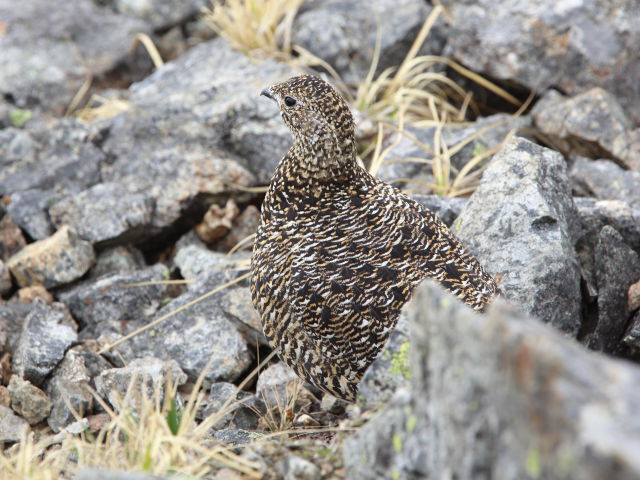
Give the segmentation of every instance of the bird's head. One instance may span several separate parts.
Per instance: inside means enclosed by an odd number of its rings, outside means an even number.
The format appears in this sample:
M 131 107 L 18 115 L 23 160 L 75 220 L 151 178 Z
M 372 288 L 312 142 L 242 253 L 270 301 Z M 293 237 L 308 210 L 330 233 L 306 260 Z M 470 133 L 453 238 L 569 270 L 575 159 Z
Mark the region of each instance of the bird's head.
M 352 115 L 344 99 L 336 92 L 334 88 L 320 78 L 312 75 L 300 75 L 264 89 L 261 94 L 276 101 L 280 109 L 282 117 L 294 136 L 295 142 L 304 146 L 327 153 L 332 151 L 345 152 L 353 148 L 354 124 Z

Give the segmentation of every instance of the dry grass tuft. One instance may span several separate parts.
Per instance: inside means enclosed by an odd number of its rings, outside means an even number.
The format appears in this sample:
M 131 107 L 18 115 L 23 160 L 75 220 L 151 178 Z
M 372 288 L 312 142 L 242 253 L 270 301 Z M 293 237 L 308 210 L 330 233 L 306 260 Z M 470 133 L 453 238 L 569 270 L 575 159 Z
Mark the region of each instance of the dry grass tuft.
M 291 54 L 291 32 L 292 24 L 299 7 L 306 0 L 212 0 L 212 9 L 205 9 L 204 20 L 217 34 L 229 41 L 234 48 L 249 53 L 283 59 L 288 59 Z

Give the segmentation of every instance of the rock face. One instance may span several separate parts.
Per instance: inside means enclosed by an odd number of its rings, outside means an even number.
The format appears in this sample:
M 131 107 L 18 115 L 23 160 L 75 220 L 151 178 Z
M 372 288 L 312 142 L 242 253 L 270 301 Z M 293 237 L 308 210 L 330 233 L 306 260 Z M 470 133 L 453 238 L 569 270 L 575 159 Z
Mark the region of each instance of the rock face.
M 17 284 L 22 287 L 34 284 L 41 284 L 46 288 L 53 287 L 69 283 L 81 277 L 93 264 L 95 260 L 95 255 L 91 244 L 79 238 L 74 230 L 64 225 L 52 236 L 28 245 L 9 259 L 7 265 L 16 280 Z
M 29 425 L 27 421 L 14 414 L 10 408 L 0 405 L 0 442 L 17 442 L 21 440 L 24 431 L 29 429 Z
M 564 161 L 561 155 L 520 138 L 516 138 L 495 156 L 484 175 L 480 186 L 472 196 L 454 225 L 454 231 L 468 248 L 478 256 L 489 273 L 501 275 L 499 286 L 504 296 L 531 314 L 573 335 L 577 334 L 581 324 L 580 277 L 573 241 L 577 227 L 577 220 Z
M 87 74 L 98 75 L 112 69 L 128 52 L 132 39 L 137 32 L 148 32 L 149 28 L 142 22 L 114 14 L 107 8 L 99 7 L 97 3 L 80 0 L 70 0 L 52 10 L 50 3 L 44 0 L 35 0 L 28 2 L 0 2 L 0 18 L 7 28 L 0 37 L 0 48 L 3 53 L 0 57 L 0 91 L 11 96 L 14 102 L 23 108 L 39 107 L 61 115 L 85 80 Z
M 360 3 L 356 9 L 353 3 L 347 0 L 319 0 L 302 6 L 293 26 L 293 43 L 302 47 L 331 64 L 346 81 L 360 80 L 365 77 L 373 60 L 377 34 L 381 37 L 379 66 L 379 70 L 401 62 L 427 17 L 429 10 L 425 3 L 418 0 L 376 0 Z M 428 49 L 431 54 L 439 54 L 443 45 L 442 36 L 435 32 L 428 39 Z
M 610 160 L 592 160 L 578 156 L 574 161 L 570 171 L 570 175 L 575 192 L 583 196 L 593 196 L 598 199 L 619 200 L 627 203 L 633 208 L 640 210 L 640 172 L 625 170 Z
M 447 0 L 442 2 L 447 9 L 452 26 L 445 52 L 475 71 L 499 79 L 515 81 L 537 91 L 543 91 L 550 87 L 557 87 L 573 95 L 599 85 L 612 93 L 625 105 L 636 122 L 640 119 L 640 84 L 635 81 L 640 71 L 636 47 L 640 38 L 640 32 L 634 27 L 640 20 L 640 11 L 635 0 L 558 2 L 551 0 L 524 3 L 517 0 L 509 0 L 499 3 L 488 0 Z
M 144 193 L 130 193 L 122 185 L 115 183 L 100 183 L 76 195 L 63 198 L 52 205 L 49 209 L 49 214 L 54 225 L 59 228 L 67 224 L 76 231 L 79 237 L 92 243 L 97 247 L 103 247 L 109 245 L 133 243 L 141 238 L 150 225 L 154 206 L 153 200 Z
M 596 158 L 611 158 L 626 168 L 640 170 L 640 129 L 633 130 L 631 121 L 626 115 L 614 96 L 600 88 L 594 88 L 574 97 L 566 99 L 552 91 L 537 104 L 534 113 L 535 125 L 564 152 Z
M 32 304 L 29 313 L 24 320 L 18 344 L 14 353 L 13 366 L 14 373 L 35 385 L 39 386 L 45 378 L 63 358 L 67 349 L 77 340 L 77 332 L 69 325 L 70 317 L 64 305 L 49 306 L 41 299 L 36 299 Z
M 637 366 L 597 355 L 568 340 L 549 327 L 514 310 L 498 299 L 485 316 L 480 316 L 457 302 L 433 284 L 425 283 L 417 291 L 408 309 L 411 332 L 411 368 L 413 376 L 410 391 L 399 392 L 392 404 L 348 440 L 343 454 L 349 479 L 399 478 L 412 479 L 431 477 L 517 479 L 529 478 L 580 479 L 605 479 L 615 470 L 616 478 L 631 479 L 640 475 L 640 462 L 636 453 L 640 442 L 640 424 L 633 412 L 640 399 L 637 385 L 640 380 L 640 370 Z

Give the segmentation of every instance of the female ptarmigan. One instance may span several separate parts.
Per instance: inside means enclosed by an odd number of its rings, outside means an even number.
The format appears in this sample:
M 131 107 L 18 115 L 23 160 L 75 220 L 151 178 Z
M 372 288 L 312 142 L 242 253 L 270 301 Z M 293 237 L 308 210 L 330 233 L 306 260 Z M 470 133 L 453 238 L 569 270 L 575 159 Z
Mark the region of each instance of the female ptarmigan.
M 393 187 L 376 179 L 357 164 L 353 117 L 346 103 L 332 87 L 318 77 L 305 75 L 295 77 L 264 90 L 262 94 L 276 101 L 284 120 L 294 136 L 293 145 L 277 167 L 262 207 L 262 215 L 253 252 L 251 286 L 252 300 L 261 317 L 265 334 L 272 346 L 280 349 L 280 355 L 299 376 L 325 391 L 345 400 L 355 401 L 358 383 L 366 369 L 380 352 L 396 323 L 401 309 L 410 297 L 415 286 L 426 277 L 433 277 L 465 303 L 480 312 L 496 292 L 496 284 L 436 215 Z

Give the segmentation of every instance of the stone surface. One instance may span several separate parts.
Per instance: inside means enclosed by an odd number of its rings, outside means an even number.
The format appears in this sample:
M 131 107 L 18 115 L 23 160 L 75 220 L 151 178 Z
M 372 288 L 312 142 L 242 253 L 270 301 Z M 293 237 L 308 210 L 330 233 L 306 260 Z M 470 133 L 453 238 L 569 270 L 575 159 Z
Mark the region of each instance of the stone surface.
M 44 0 L 37 0 L 21 3 L 4 0 L 0 3 L 0 18 L 6 27 L 0 37 L 0 48 L 4 54 L 0 57 L 0 92 L 18 106 L 24 108 L 40 107 L 61 116 L 84 82 L 87 75 L 95 76 L 109 71 L 128 54 L 131 41 L 136 33 L 151 31 L 143 22 L 112 13 L 109 9 L 83 0 L 70 0 L 51 10 L 51 4 Z
M 589 339 L 588 345 L 592 348 L 610 353 L 614 353 L 620 351 L 620 343 L 629 321 L 628 294 L 629 287 L 640 279 L 640 256 L 626 244 L 620 234 L 613 228 L 605 225 L 599 234 L 594 254 L 596 279 L 598 288 L 597 311 L 598 318 L 595 330 Z
M 45 215 L 49 200 L 59 195 L 79 192 L 100 181 L 100 164 L 106 157 L 96 143 L 100 136 L 97 130 L 72 118 L 63 118 L 37 125 L 27 132 L 13 128 L 0 130 L 0 189 L 11 195 L 23 191 L 31 191 L 23 200 L 28 203 L 28 210 L 39 216 Z M 34 191 L 42 191 L 42 198 L 34 198 Z M 20 205 L 13 205 L 11 209 L 21 209 Z
M 31 305 L 25 304 L 14 300 L 10 300 L 5 302 L 0 302 L 0 330 L 4 341 L 0 343 L 4 343 L 4 350 L 13 354 L 18 344 L 21 334 L 24 321 L 31 309 Z M 0 361 L 0 370 L 2 370 L 1 365 Z
M 236 428 L 248 430 L 256 430 L 259 417 L 258 411 L 264 411 L 264 405 L 252 395 L 244 391 L 237 392 L 237 387 L 233 384 L 226 382 L 217 382 L 212 385 L 210 391 L 203 413 L 203 419 L 213 415 L 217 415 L 218 421 L 212 425 L 212 430 L 220 430 L 226 428 Z
M 199 13 L 202 8 L 208 5 L 207 0 L 148 0 L 144 1 L 134 0 L 114 0 L 113 5 L 116 11 L 128 17 L 134 17 L 139 19 L 150 25 L 154 30 L 159 29 L 163 29 L 181 22 Z
M 579 266 L 573 244 L 578 226 L 564 160 L 559 154 L 517 137 L 496 154 L 484 174 L 481 183 L 464 208 L 453 229 L 470 251 L 476 254 L 489 273 L 501 275 L 499 286 L 504 296 L 525 311 L 573 335 L 577 334 L 581 324 L 581 299 Z
M 45 419 L 51 411 L 52 405 L 50 398 L 40 389 L 36 387 L 26 380 L 22 379 L 14 374 L 9 381 L 8 389 L 11 399 L 11 406 L 14 411 L 23 418 L 31 425 L 35 425 Z
M 258 208 L 253 205 L 248 205 L 233 222 L 230 232 L 216 244 L 216 249 L 226 252 L 233 248 L 247 237 L 254 234 L 257 230 L 260 220 L 260 212 Z M 251 247 L 251 243 L 245 244 L 247 249 Z
M 437 195 L 412 194 L 411 196 L 414 200 L 428 208 L 440 218 L 449 228 L 460 214 L 464 206 L 467 202 L 467 198 L 451 197 L 444 197 Z
M 249 366 L 252 359 L 252 353 L 245 340 L 235 327 L 230 317 L 220 305 L 227 292 L 221 291 L 169 317 L 154 327 L 132 338 L 129 343 L 137 357 L 148 355 L 175 360 L 191 381 L 195 381 L 211 359 L 211 365 L 205 376 L 205 383 L 236 380 Z M 236 276 L 236 272 L 212 272 L 209 276 L 198 279 L 190 285 L 187 291 L 158 311 L 155 318 L 164 316 L 227 282 Z
M 634 209 L 640 209 L 640 172 L 624 170 L 610 160 L 592 160 L 578 156 L 574 161 L 570 169 L 570 175 L 575 193 L 582 196 L 592 196 L 599 199 L 618 200 L 626 202 Z
M 348 0 L 317 0 L 302 6 L 294 21 L 292 42 L 304 48 L 332 65 L 346 82 L 361 81 L 366 75 L 373 60 L 377 34 L 381 38 L 380 48 L 379 71 L 392 65 L 398 66 L 401 62 L 427 17 L 430 9 L 420 0 L 377 0 L 360 3 L 356 9 Z M 443 42 L 440 24 L 429 36 L 425 50 L 437 55 L 442 51 Z
M 601 88 L 595 88 L 567 99 L 556 93 L 552 93 L 538 103 L 533 113 L 536 127 L 554 143 L 558 148 L 567 153 L 595 158 L 610 158 L 626 168 L 640 171 L 640 129 L 633 130 L 631 121 L 626 115 L 614 96 Z
M 30 306 L 29 313 L 24 319 L 19 340 L 14 353 L 13 368 L 14 373 L 38 387 L 46 377 L 63 358 L 67 349 L 77 340 L 77 332 L 69 325 L 70 317 L 65 305 L 57 304 L 50 306 L 40 299 L 36 299 Z
M 80 468 L 74 477 L 74 480 L 170 480 L 174 477 L 159 476 L 145 473 L 118 471 L 87 467 L 86 466 Z
M 475 72 L 501 80 L 510 80 L 540 92 L 552 86 L 573 95 L 598 86 L 610 91 L 627 109 L 636 122 L 640 120 L 640 85 L 636 80 L 640 72 L 636 46 L 640 38 L 640 31 L 635 27 L 640 20 L 640 11 L 635 0 L 614 0 L 606 2 L 595 0 L 522 2 L 518 0 L 507 0 L 499 3 L 488 0 L 444 0 L 451 26 L 444 55 L 451 56 Z
M 631 349 L 632 353 L 636 355 L 640 354 L 640 311 L 637 311 L 630 322 L 629 328 L 627 330 L 622 340 L 623 344 L 628 348 Z
M 54 302 L 54 299 L 50 292 L 46 290 L 43 286 L 37 284 L 28 287 L 24 287 L 18 290 L 17 295 L 17 300 L 22 303 L 31 304 L 37 297 L 45 301 L 45 303 L 50 304 Z
M 300 381 L 292 369 L 282 362 L 278 362 L 271 365 L 265 369 L 259 374 L 256 386 L 256 396 L 264 401 L 268 408 L 285 407 L 289 402 L 290 397 L 294 394 L 296 386 Z
M 159 264 L 133 272 L 106 276 L 97 279 L 86 281 L 57 293 L 57 299 L 68 306 L 75 319 L 80 323 L 81 331 L 81 338 L 96 338 L 102 333 L 108 332 L 123 333 L 128 332 L 128 324 L 139 326 L 148 322 L 150 318 L 160 307 L 163 300 L 166 296 L 167 286 L 162 284 L 139 286 L 129 286 L 136 283 L 163 280 L 168 278 L 169 272 L 163 265 Z
M 41 284 L 46 288 L 64 285 L 80 278 L 93 264 L 95 260 L 95 255 L 91 244 L 79 238 L 74 230 L 64 225 L 52 236 L 28 245 L 8 260 L 7 265 L 19 286 L 23 287 L 35 284 Z
M 29 425 L 27 421 L 14 414 L 12 410 L 1 405 L 0 406 L 0 443 L 5 442 L 17 442 L 21 440 L 24 430 L 29 431 Z
M 141 251 L 131 246 L 118 246 L 116 247 L 107 248 L 97 254 L 96 262 L 89 273 L 89 278 L 98 278 L 105 275 L 114 274 L 122 274 L 134 271 L 138 269 L 142 269 L 146 266 L 144 257 Z
M 14 221 L 10 215 L 3 214 L 5 215 L 0 215 L 0 258 L 6 262 L 9 258 L 18 252 L 26 246 L 26 241 L 18 225 Z
M 7 294 L 12 288 L 12 281 L 9 270 L 4 262 L 0 258 L 0 296 Z
M 46 391 L 52 400 L 52 409 L 47 421 L 52 430 L 57 433 L 63 428 L 71 424 L 79 418 L 83 418 L 90 411 L 93 404 L 93 397 L 89 388 L 89 372 L 85 365 L 85 360 L 81 353 L 76 350 L 69 350 L 62 361 L 54 371 L 51 379 L 47 382 Z
M 296 455 L 288 454 L 279 465 L 279 470 L 284 480 L 316 480 L 320 474 L 319 468 L 309 461 Z
M 293 75 L 293 70 L 273 61 L 253 62 L 241 52 L 232 50 L 223 39 L 215 39 L 194 47 L 174 61 L 166 64 L 144 80 L 131 86 L 129 90 L 130 109 L 102 123 L 104 134 L 103 150 L 112 160 L 101 165 L 102 182 L 120 182 L 129 192 L 144 192 L 156 201 L 156 210 L 151 224 L 157 229 L 167 229 L 191 208 L 206 209 L 211 202 L 235 191 L 234 185 L 246 186 L 256 183 L 268 183 L 276 164 L 287 150 L 290 142 L 290 135 L 272 104 L 258 95 L 265 86 Z
M 598 295 L 596 286 L 594 257 L 596 246 L 600 232 L 604 226 L 608 225 L 614 228 L 622 237 L 627 245 L 636 250 L 640 250 L 640 209 L 636 208 L 632 209 L 628 203 L 618 200 L 598 200 L 590 198 L 574 198 L 581 226 L 580 232 L 575 242 L 576 249 L 582 268 L 582 276 L 586 283 L 589 295 L 594 298 Z
M 410 322 L 412 386 L 410 391 L 400 391 L 391 404 L 347 440 L 343 454 L 348 479 L 404 478 L 409 480 L 421 478 L 486 478 L 505 479 L 542 478 L 567 479 L 636 478 L 639 474 L 640 423 L 633 413 L 640 397 L 637 387 L 640 371 L 637 365 L 607 358 L 588 351 L 547 326 L 514 310 L 499 298 L 482 317 L 453 299 L 431 282 L 419 286 L 408 309 Z
M 100 183 L 84 191 L 58 200 L 49 207 L 49 214 L 52 222 L 57 229 L 67 224 L 76 231 L 79 237 L 92 243 L 97 247 L 110 246 L 120 244 L 134 243 L 142 238 L 148 230 L 153 213 L 154 205 L 153 199 L 143 193 L 131 193 L 123 185 L 116 183 Z
M 159 396 L 159 401 L 162 401 L 167 380 L 180 386 L 186 382 L 187 377 L 174 360 L 162 360 L 152 357 L 143 357 L 135 360 L 125 367 L 103 371 L 95 380 L 97 392 L 113 406 L 119 408 L 125 407 L 121 403 L 129 389 L 133 389 L 130 398 L 133 406 L 139 407 L 144 398 L 148 401 L 156 401 L 156 391 Z
M 50 204 L 58 195 L 51 190 L 30 189 L 14 192 L 11 196 L 11 201 L 7 207 L 7 210 L 19 226 L 23 230 L 34 240 L 41 240 L 50 236 L 55 232 L 47 213 L 47 209 Z

